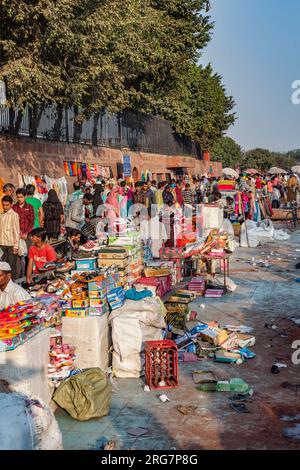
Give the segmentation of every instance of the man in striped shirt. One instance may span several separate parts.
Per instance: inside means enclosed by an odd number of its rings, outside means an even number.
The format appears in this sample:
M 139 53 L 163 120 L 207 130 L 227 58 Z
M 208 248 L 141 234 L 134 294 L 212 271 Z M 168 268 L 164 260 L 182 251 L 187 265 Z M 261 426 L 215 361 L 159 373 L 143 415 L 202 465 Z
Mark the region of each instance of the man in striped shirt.
M 190 185 L 188 182 L 185 187 L 185 189 L 182 193 L 184 202 L 184 204 L 190 204 L 190 205 L 194 204 L 194 194 L 190 187 Z
M 8 263 L 11 267 L 12 279 L 16 279 L 18 275 L 19 270 L 18 255 L 20 235 L 20 230 L 19 215 L 12 209 L 13 201 L 12 196 L 4 196 L 2 199 L 2 206 L 4 212 L 0 214 L 0 247 L 3 253 L 2 256 L 2 260 Z

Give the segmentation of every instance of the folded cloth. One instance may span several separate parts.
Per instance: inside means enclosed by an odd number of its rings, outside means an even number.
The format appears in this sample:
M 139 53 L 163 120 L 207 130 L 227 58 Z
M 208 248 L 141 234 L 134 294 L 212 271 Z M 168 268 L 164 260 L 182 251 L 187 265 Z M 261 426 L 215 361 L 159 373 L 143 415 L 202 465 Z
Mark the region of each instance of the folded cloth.
M 128 299 L 138 301 L 143 299 L 147 297 L 152 297 L 153 295 L 151 291 L 146 289 L 145 289 L 141 291 L 137 291 L 137 290 L 133 288 L 128 290 L 125 293 L 125 298 Z

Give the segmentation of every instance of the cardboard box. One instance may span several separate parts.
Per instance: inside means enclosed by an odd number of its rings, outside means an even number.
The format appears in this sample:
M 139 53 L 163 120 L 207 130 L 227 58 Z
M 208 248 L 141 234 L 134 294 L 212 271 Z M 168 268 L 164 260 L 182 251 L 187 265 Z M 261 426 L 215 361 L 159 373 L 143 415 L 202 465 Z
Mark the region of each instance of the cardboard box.
M 228 331 L 217 328 L 213 328 L 207 327 L 199 333 L 199 336 L 205 341 L 216 346 L 219 346 L 227 340 L 228 336 Z
M 106 288 L 102 290 L 89 291 L 89 299 L 105 299 L 106 297 Z
M 90 299 L 90 305 L 88 306 L 93 307 L 100 307 L 106 305 L 107 305 L 107 301 L 105 297 L 104 299 Z
M 106 306 L 98 307 L 90 307 L 88 310 L 88 315 L 91 316 L 102 316 L 108 313 L 109 309 L 107 305 Z
M 86 300 L 72 300 L 72 308 L 75 309 L 83 309 L 87 307 L 89 307 L 89 299 L 84 299 Z
M 72 307 L 72 299 L 60 299 L 59 302 L 60 307 L 63 309 L 73 308 Z
M 88 290 L 91 291 L 104 290 L 106 285 L 106 281 L 104 277 L 105 276 L 99 276 L 89 281 L 88 282 Z
M 115 266 L 119 268 L 124 268 L 128 266 L 128 258 L 124 258 L 126 259 L 99 259 L 98 262 L 98 266 L 101 267 L 111 266 Z
M 99 259 L 103 260 L 110 259 L 117 260 L 119 259 L 120 260 L 128 258 L 128 251 L 125 249 L 120 250 L 122 251 L 111 249 L 110 249 L 105 252 L 100 252 L 98 256 Z
M 88 314 L 88 308 L 78 309 L 77 309 L 71 308 L 73 309 L 69 309 L 65 310 L 65 316 L 68 317 L 75 317 L 82 318 L 87 316 Z

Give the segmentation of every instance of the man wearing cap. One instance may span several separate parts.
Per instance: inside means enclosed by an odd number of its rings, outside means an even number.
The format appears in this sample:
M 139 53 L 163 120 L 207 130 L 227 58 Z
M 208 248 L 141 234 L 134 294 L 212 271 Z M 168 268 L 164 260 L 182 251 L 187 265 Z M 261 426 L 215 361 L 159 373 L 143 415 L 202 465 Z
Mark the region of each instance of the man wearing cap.
M 0 310 L 1 310 L 11 305 L 13 305 L 21 301 L 27 300 L 31 298 L 27 291 L 26 291 L 20 286 L 12 281 L 11 277 L 12 277 L 10 265 L 6 262 L 0 261 Z

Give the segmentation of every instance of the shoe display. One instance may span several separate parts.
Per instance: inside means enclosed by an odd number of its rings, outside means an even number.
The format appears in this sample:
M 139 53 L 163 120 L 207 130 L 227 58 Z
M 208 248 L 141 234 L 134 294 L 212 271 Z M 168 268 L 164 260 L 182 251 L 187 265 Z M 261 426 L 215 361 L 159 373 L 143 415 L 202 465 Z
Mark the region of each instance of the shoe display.
M 60 273 L 64 273 L 69 271 L 73 269 L 75 269 L 75 262 L 68 262 L 64 263 L 61 263 L 61 266 L 60 266 L 55 270 Z
M 94 251 L 100 248 L 99 245 L 98 240 L 96 241 L 89 241 L 79 247 L 79 250 L 83 251 L 88 252 Z

